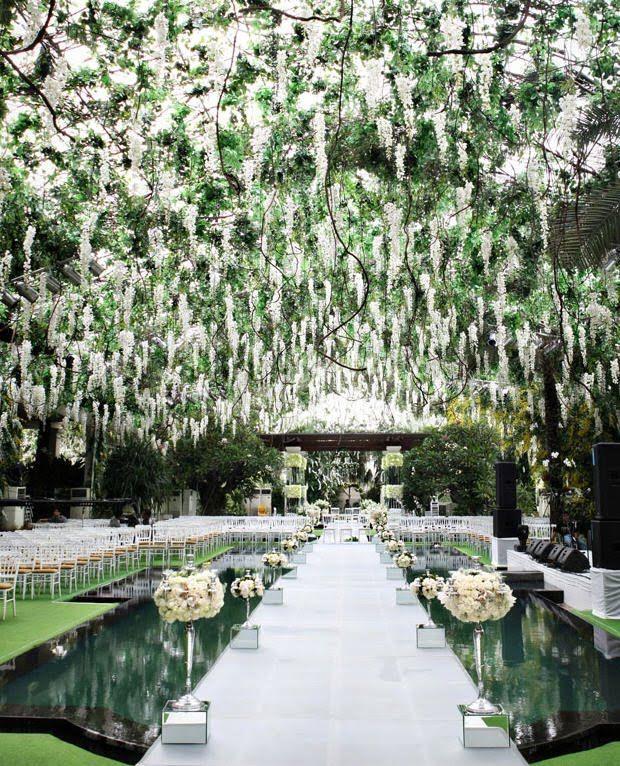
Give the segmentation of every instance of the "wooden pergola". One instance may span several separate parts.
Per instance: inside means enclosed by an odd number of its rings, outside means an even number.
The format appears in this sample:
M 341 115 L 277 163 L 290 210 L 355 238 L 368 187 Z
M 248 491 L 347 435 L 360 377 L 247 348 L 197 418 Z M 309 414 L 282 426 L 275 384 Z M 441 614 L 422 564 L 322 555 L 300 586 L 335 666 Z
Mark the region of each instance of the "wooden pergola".
M 303 433 L 261 434 L 260 437 L 266 445 L 282 451 L 287 447 L 298 447 L 307 452 L 332 451 L 383 451 L 389 446 L 400 446 L 402 450 L 406 451 L 422 443 L 427 434 L 420 433 L 382 433 L 360 432 L 358 433 Z

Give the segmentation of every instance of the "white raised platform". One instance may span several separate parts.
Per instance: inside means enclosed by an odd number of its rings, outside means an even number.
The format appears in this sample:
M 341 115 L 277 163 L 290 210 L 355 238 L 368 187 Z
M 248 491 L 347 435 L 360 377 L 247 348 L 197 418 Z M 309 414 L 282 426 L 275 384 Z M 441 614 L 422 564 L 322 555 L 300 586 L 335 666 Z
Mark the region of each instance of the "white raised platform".
M 535 571 L 543 573 L 545 585 L 551 588 L 556 588 L 564 591 L 564 604 L 579 610 L 592 610 L 592 589 L 591 576 L 589 572 L 579 574 L 565 572 L 561 570 L 549 567 L 531 558 L 528 554 L 515 551 L 507 551 L 508 571 Z
M 298 579 L 286 583 L 286 604 L 278 608 L 258 606 L 251 618 L 261 625 L 261 646 L 258 651 L 242 652 L 226 649 L 197 689 L 198 697 L 210 700 L 210 740 L 206 746 L 165 746 L 158 740 L 140 762 L 145 766 L 391 766 L 406 761 L 422 766 L 523 766 L 525 762 L 515 747 L 504 750 L 467 750 L 461 744 L 462 720 L 456 704 L 470 702 L 475 696 L 474 685 L 450 649 L 416 650 L 416 625 L 427 618 L 420 605 L 404 609 L 394 604 L 394 583 L 388 580 L 372 545 L 360 544 L 317 544 L 308 564 L 300 569 Z

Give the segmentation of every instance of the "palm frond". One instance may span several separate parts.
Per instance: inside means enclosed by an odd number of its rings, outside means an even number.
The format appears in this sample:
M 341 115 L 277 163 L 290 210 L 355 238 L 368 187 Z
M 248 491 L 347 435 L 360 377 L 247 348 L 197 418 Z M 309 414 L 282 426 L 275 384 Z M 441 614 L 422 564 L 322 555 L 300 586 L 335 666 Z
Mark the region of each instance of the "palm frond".
M 605 139 L 612 143 L 620 139 L 620 105 L 611 102 L 611 104 L 590 106 L 581 116 L 577 123 L 573 134 L 578 144 L 583 147 L 591 144 L 598 143 Z
M 562 205 L 558 211 L 551 228 L 551 247 L 562 264 L 569 267 L 600 267 L 604 265 L 611 250 L 620 248 L 620 179 L 614 179 L 606 187 L 589 192 L 579 200 Z

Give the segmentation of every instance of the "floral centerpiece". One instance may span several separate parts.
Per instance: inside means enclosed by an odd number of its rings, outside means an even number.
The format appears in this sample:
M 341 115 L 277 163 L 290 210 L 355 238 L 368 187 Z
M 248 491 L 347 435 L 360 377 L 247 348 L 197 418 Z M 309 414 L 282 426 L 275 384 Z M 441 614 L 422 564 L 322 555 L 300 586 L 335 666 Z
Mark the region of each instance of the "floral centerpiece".
M 388 517 L 386 512 L 382 506 L 377 506 L 371 510 L 370 515 L 370 523 L 371 527 L 376 528 L 380 526 L 384 526 L 387 522 Z
M 294 552 L 297 548 L 299 544 L 297 539 L 293 537 L 282 540 L 281 547 L 285 552 L 290 553 Z
M 262 561 L 265 566 L 272 569 L 277 570 L 281 569 L 288 564 L 288 558 L 284 554 L 279 552 L 274 549 L 270 552 L 266 553 L 262 556 Z
M 394 564 L 403 571 L 405 582 L 407 581 L 407 572 L 417 561 L 417 557 L 413 553 L 406 550 L 402 550 L 393 557 Z
M 192 675 L 195 635 L 194 621 L 213 617 L 219 613 L 224 603 L 224 593 L 225 587 L 218 578 L 216 573 L 209 569 L 196 569 L 191 560 L 188 565 L 177 572 L 167 570 L 153 597 L 161 618 L 169 623 L 180 622 L 185 624 L 186 644 L 186 671 L 185 694 L 171 705 L 174 709 L 188 711 L 201 710 L 204 704 L 192 694 Z
M 395 539 L 395 534 L 386 528 L 383 528 L 378 534 L 380 541 L 386 543 L 390 540 Z
M 474 634 L 475 661 L 478 680 L 478 698 L 466 707 L 469 714 L 490 715 L 500 712 L 501 708 L 485 698 L 484 691 L 482 653 L 483 622 L 501 619 L 509 612 L 515 602 L 515 599 L 510 588 L 497 573 L 474 569 L 456 571 L 448 580 L 443 590 L 439 593 L 438 599 L 459 621 L 475 623 Z
M 246 570 L 246 573 L 241 577 L 235 579 L 230 586 L 230 591 L 233 597 L 244 599 L 246 603 L 246 620 L 243 627 L 250 627 L 250 598 L 262 597 L 264 590 L 264 585 L 260 576 L 253 574 L 250 570 Z
M 272 568 L 281 568 L 285 566 L 288 562 L 287 558 L 284 554 L 277 552 L 275 549 L 270 552 L 263 554 L 262 561 L 265 566 Z
M 392 554 L 399 553 L 405 549 L 405 544 L 403 540 L 389 539 L 385 545 L 386 551 Z
M 431 606 L 432 602 L 444 588 L 445 582 L 444 578 L 427 570 L 425 576 L 415 578 L 410 587 L 412 592 L 416 595 L 422 595 L 427 600 L 428 610 L 427 608 L 428 619 L 426 623 L 427 627 L 434 627 L 435 624 L 432 618 Z
M 303 543 L 307 542 L 308 538 L 308 532 L 303 530 L 305 529 L 303 528 L 294 533 L 293 536 L 298 542 Z

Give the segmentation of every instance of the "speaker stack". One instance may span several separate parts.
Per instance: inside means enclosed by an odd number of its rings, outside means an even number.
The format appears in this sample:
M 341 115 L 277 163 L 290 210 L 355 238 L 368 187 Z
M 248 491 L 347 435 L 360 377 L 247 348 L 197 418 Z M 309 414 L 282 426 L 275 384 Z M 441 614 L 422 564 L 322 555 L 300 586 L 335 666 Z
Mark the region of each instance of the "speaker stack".
M 517 507 L 517 464 L 513 462 L 495 462 L 496 480 L 496 506 L 493 513 L 493 536 L 497 538 L 516 538 L 521 521 L 521 512 Z
M 592 448 L 594 494 L 596 511 L 596 515 L 592 523 L 592 550 L 594 567 L 604 569 L 620 570 L 620 443 L 598 443 Z

